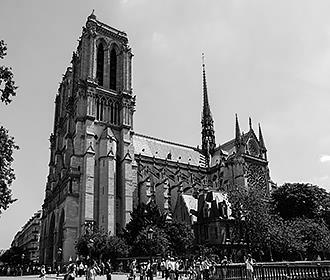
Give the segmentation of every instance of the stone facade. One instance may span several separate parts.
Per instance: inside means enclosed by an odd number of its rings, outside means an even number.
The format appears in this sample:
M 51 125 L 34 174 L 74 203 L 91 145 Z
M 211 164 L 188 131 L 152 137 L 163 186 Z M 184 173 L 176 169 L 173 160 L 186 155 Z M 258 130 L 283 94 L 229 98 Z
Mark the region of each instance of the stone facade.
M 126 34 L 101 22 L 92 14 L 88 18 L 80 39 L 78 47 L 72 58 L 72 66 L 67 69 L 59 88 L 55 101 L 55 112 L 53 133 L 50 138 L 50 159 L 45 198 L 43 206 L 42 229 L 40 244 L 40 262 L 50 264 L 57 262 L 66 262 L 71 258 L 75 258 L 75 242 L 87 229 L 95 226 L 113 234 L 119 233 L 129 220 L 132 209 L 140 203 L 147 203 L 154 200 L 170 221 L 177 198 L 184 194 L 198 196 L 200 192 L 209 189 L 227 191 L 231 188 L 256 184 L 263 190 L 268 191 L 270 180 L 266 152 L 260 128 L 259 139 L 255 134 L 251 124 L 249 133 L 241 134 L 237 119 L 235 139 L 221 145 L 216 145 L 212 118 L 207 93 L 205 68 L 203 64 L 203 79 L 202 148 L 183 145 L 133 132 L 133 116 L 135 109 L 135 97 L 132 90 L 132 55 Z
M 24 254 L 22 261 L 32 263 L 39 263 L 39 241 L 40 237 L 41 219 L 42 213 L 41 215 L 41 211 L 36 212 L 22 228 L 15 236 L 11 244 L 11 247 L 17 247 L 21 249 Z

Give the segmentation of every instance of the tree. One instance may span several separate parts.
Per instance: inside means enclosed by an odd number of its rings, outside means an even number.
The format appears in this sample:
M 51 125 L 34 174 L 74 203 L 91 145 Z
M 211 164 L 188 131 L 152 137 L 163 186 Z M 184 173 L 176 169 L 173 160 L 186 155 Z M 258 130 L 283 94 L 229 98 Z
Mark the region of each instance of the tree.
M 186 253 L 191 249 L 194 238 L 192 230 L 189 226 L 176 221 L 170 222 L 166 222 L 165 216 L 160 211 L 156 203 L 152 202 L 147 204 L 141 204 L 131 212 L 131 220 L 127 225 L 124 231 L 123 235 L 127 242 L 132 247 L 132 253 L 134 256 L 149 255 L 163 255 L 169 253 L 173 253 L 177 255 L 181 255 Z M 152 240 L 147 240 L 147 232 L 150 227 L 154 230 L 154 236 Z
M 76 246 L 76 250 L 78 254 L 87 258 L 89 257 L 95 259 L 101 259 L 105 260 L 109 259 L 109 258 L 113 260 L 119 257 L 124 257 L 128 256 L 129 252 L 129 247 L 125 241 L 122 237 L 115 236 L 111 236 L 105 232 L 95 229 L 92 233 L 88 232 L 80 237 L 77 242 Z
M 7 67 L 3 65 L 1 66 L 0 67 L 0 93 L 1 101 L 5 103 L 6 105 L 10 103 L 12 101 L 12 97 L 16 95 L 16 92 L 17 86 L 15 86 L 15 83 L 13 79 L 13 74 L 10 67 Z M 7 47 L 4 41 L 0 39 L 0 59 L 2 59 L 7 55 L 6 50 L 7 52 Z
M 16 199 L 13 199 L 10 187 L 15 177 L 14 171 L 11 165 L 13 161 L 13 151 L 19 147 L 14 143 L 14 138 L 8 135 L 8 131 L 3 127 L 1 125 L 0 130 L 0 214 L 9 207 L 9 205 L 16 201 Z
M 330 233 L 325 223 L 323 223 L 314 219 L 309 219 L 302 217 L 304 218 L 297 218 L 289 220 L 284 220 L 280 218 L 277 225 L 271 229 L 271 240 L 274 256 L 279 260 L 305 260 L 303 259 L 315 260 L 318 255 L 323 257 L 329 256 L 330 250 Z
M 173 222 L 165 224 L 165 231 L 168 237 L 168 239 L 171 245 L 171 250 L 177 255 L 183 255 L 188 254 L 191 250 L 194 244 L 195 237 L 191 227 L 186 224 L 179 222 L 174 220 Z
M 8 249 L 1 255 L 0 260 L 2 262 L 8 264 L 18 264 L 22 263 L 22 256 L 24 252 L 22 248 L 13 246 L 9 249 Z
M 328 256 L 330 252 L 330 194 L 323 189 L 314 185 L 302 183 L 286 183 L 273 192 L 271 196 L 271 204 L 273 216 L 278 216 L 278 221 L 277 226 L 273 228 L 272 241 L 272 245 L 276 254 L 282 259 L 295 260 L 299 259 L 302 260 L 306 258 L 310 259 L 314 259 L 318 256 Z
M 13 161 L 13 151 L 18 148 L 14 141 L 13 137 L 9 136 L 7 129 L 0 125 L 0 214 L 10 206 L 16 199 L 13 199 L 10 187 L 15 177 L 14 171 L 11 165 Z M 12 101 L 12 97 L 16 95 L 16 90 L 17 88 L 13 79 L 13 73 L 11 72 L 11 68 L 4 66 L 0 66 L 0 99 L 6 106 Z M 3 59 L 6 55 L 7 47 L 3 40 L 0 40 L 0 59 Z
M 245 238 L 248 242 L 251 252 L 260 259 L 264 259 L 264 253 L 268 251 L 269 259 L 271 259 L 270 244 L 270 238 L 271 234 L 270 231 L 274 225 L 274 221 L 275 217 L 272 217 L 270 211 L 269 198 L 264 192 L 255 187 L 251 186 L 247 188 L 238 188 L 229 193 L 229 200 L 231 204 L 232 212 L 237 224 L 235 228 L 234 236 L 233 238 L 238 240 L 243 237 L 241 231 L 246 234 Z
M 165 222 L 165 217 L 161 213 L 158 208 L 156 204 L 152 202 L 147 204 L 142 203 L 137 206 L 131 213 L 131 221 L 127 224 L 123 234 L 128 243 L 128 244 L 132 244 L 137 237 L 140 232 L 150 226 L 162 226 Z
M 95 230 L 91 233 L 87 232 L 87 233 L 81 236 L 78 240 L 76 245 L 76 249 L 79 255 L 81 255 L 87 258 L 88 257 L 98 259 L 106 249 L 107 238 L 107 234 L 98 230 Z
M 153 226 L 154 234 L 153 232 L 153 237 L 150 241 L 147 237 L 147 233 L 148 229 L 146 228 L 142 229 L 138 234 L 135 240 L 133 241 L 132 246 L 132 255 L 135 256 L 164 255 L 168 253 L 171 245 L 168 239 L 168 237 L 163 229 L 158 227 L 159 226 Z
M 112 262 L 116 259 L 120 257 L 125 257 L 129 256 L 130 250 L 130 248 L 123 237 L 117 236 L 109 236 L 107 240 L 106 249 L 106 251 L 103 256 L 105 260 L 110 259 L 112 260 Z
M 279 214 L 283 219 L 290 219 L 299 217 L 314 218 L 322 217 L 326 216 L 330 209 L 330 194 L 323 189 L 317 186 L 309 184 L 299 183 L 287 183 L 275 190 L 272 194 L 272 200 L 271 200 L 274 212 Z

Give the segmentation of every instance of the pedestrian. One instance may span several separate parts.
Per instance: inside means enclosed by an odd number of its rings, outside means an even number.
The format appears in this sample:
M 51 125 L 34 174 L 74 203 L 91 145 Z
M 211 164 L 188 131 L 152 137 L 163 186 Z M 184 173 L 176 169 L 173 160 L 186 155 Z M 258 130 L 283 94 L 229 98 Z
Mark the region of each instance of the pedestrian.
M 130 267 L 130 276 L 132 280 L 135 280 L 136 276 L 136 272 L 137 268 L 136 259 L 135 259 L 131 262 Z
M 248 280 L 253 280 L 253 267 L 255 263 L 253 259 L 252 260 L 252 255 L 250 254 L 248 254 L 248 256 L 245 262 L 246 265 L 247 277 Z
M 95 278 L 96 272 L 94 267 L 93 262 L 90 258 L 87 265 L 86 276 L 86 280 L 94 280 Z
M 74 280 L 76 276 L 76 272 L 75 270 L 76 270 L 74 265 L 72 265 L 68 267 L 68 272 L 65 274 L 64 279 L 65 280 Z
M 82 261 L 81 261 L 78 267 L 78 273 L 79 277 L 83 276 L 84 275 L 85 267 Z
M 45 275 L 46 277 L 46 272 L 45 265 L 42 265 L 41 268 L 39 278 L 42 278 L 40 279 L 45 280 L 46 279 Z
M 160 264 L 161 276 L 163 279 L 165 277 L 166 263 L 164 258 L 163 257 Z
M 105 268 L 106 278 L 107 280 L 111 280 L 112 268 L 112 266 L 110 260 L 108 260 L 105 264 Z
M 221 262 L 221 265 L 222 279 L 226 280 L 224 279 L 226 279 L 227 269 L 228 261 L 227 256 L 224 256 L 224 257 Z

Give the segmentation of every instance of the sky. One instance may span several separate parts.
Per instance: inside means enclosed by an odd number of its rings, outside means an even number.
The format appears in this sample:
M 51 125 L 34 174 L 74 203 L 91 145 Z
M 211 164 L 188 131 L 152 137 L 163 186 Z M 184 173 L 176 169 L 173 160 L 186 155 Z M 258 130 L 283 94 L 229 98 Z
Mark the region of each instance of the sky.
M 251 117 L 256 132 L 260 121 L 268 153 L 269 164 L 272 180 L 280 185 L 286 182 L 303 182 L 315 184 L 330 190 L 330 1 L 276 0 L 211 0 L 207 1 L 183 0 L 154 0 L 54 1 L 36 0 L 30 1 L 2 0 L 0 12 L 0 39 L 5 40 L 8 46 L 8 55 L 0 63 L 12 67 L 16 83 L 19 87 L 14 101 L 9 105 L 0 104 L 0 125 L 7 127 L 21 149 L 14 154 L 16 179 L 12 185 L 13 195 L 18 200 L 0 216 L 0 248 L 9 248 L 15 234 L 42 205 L 49 162 L 49 137 L 53 127 L 54 99 L 62 77 L 70 62 L 88 15 L 95 9 L 97 19 L 127 33 L 134 54 L 133 65 L 133 90 L 138 100 L 134 120 L 134 131 L 151 136 L 193 146 L 201 145 L 202 80 L 201 53 L 205 52 L 205 57 L 208 91 L 215 127 L 217 145 L 234 137 L 235 112 L 239 117 L 241 130 L 248 131 L 248 118 Z

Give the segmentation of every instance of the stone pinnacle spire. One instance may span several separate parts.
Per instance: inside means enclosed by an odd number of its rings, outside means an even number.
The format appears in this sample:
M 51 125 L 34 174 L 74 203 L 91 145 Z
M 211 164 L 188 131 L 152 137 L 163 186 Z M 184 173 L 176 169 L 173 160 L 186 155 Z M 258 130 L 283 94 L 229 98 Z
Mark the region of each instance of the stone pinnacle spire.
M 263 137 L 260 123 L 258 124 L 259 128 L 259 137 L 260 147 L 265 150 L 266 150 L 266 149 Z
M 212 154 L 215 148 L 215 132 L 213 126 L 213 121 L 211 112 L 208 99 L 207 86 L 205 68 L 204 58 L 204 54 L 202 54 L 202 58 L 203 78 L 203 108 L 201 121 L 202 127 L 202 150 L 208 161 L 209 159 L 210 154 Z
M 239 144 L 241 139 L 241 134 L 240 130 L 238 117 L 236 113 L 235 115 L 236 119 L 235 128 L 235 140 L 237 144 Z

